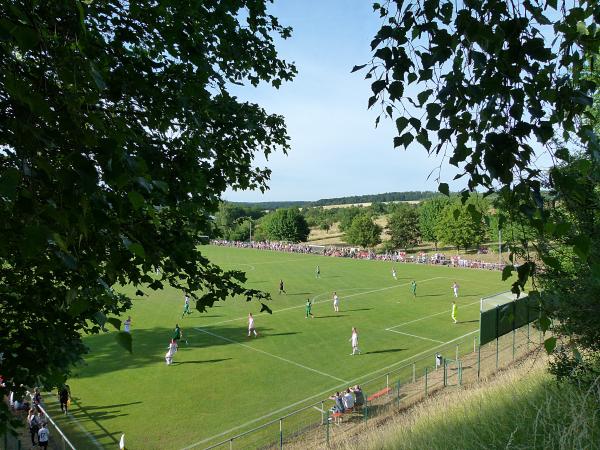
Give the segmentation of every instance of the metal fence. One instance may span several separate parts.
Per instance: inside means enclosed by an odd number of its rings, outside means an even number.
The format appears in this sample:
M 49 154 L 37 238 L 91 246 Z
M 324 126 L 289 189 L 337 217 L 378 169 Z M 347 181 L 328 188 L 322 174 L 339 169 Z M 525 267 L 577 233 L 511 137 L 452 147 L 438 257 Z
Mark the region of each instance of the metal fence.
M 364 407 L 334 418 L 330 411 L 333 401 L 326 399 L 305 406 L 291 413 L 244 432 L 215 443 L 204 443 L 206 449 L 215 449 L 300 448 L 327 444 L 335 446 L 336 441 L 346 439 L 348 432 L 357 427 L 364 427 L 368 422 L 407 408 L 415 404 L 436 392 L 452 386 L 472 383 L 489 376 L 530 354 L 541 346 L 542 334 L 529 324 L 483 346 L 479 346 L 478 331 L 471 336 L 441 345 L 430 353 L 416 358 L 411 362 L 397 367 L 375 378 L 363 381 L 359 378 L 354 381 L 360 385 L 367 401 Z M 441 355 L 441 363 L 436 364 L 436 355 Z
M 37 407 L 41 413 L 42 419 L 46 424 L 49 431 L 49 436 L 48 449 L 53 450 L 77 450 L 63 432 L 44 408 L 43 406 L 39 405 Z M 28 436 L 23 438 L 23 434 L 16 436 L 7 433 L 4 436 L 0 437 L 0 450 L 19 450 L 31 447 L 28 428 L 26 423 L 24 423 L 24 432 Z

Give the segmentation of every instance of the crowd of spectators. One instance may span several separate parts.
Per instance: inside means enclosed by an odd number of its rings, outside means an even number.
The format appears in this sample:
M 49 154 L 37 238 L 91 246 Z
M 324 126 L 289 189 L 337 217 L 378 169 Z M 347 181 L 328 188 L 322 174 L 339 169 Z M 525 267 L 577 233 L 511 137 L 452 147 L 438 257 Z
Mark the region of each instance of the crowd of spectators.
M 297 244 L 281 242 L 261 241 L 244 242 L 240 241 L 212 240 L 212 244 L 221 246 L 267 250 L 280 251 L 284 252 L 321 254 L 327 256 L 359 259 L 391 261 L 401 263 L 408 263 L 442 265 L 456 267 L 495 270 L 503 270 L 506 264 L 485 262 L 478 259 L 466 259 L 460 256 L 446 256 L 445 254 L 437 252 L 431 255 L 424 252 L 420 252 L 413 255 L 409 255 L 402 251 L 395 251 L 382 253 L 378 254 L 373 251 L 352 247 L 340 247 L 332 246 L 328 247 L 303 244 Z

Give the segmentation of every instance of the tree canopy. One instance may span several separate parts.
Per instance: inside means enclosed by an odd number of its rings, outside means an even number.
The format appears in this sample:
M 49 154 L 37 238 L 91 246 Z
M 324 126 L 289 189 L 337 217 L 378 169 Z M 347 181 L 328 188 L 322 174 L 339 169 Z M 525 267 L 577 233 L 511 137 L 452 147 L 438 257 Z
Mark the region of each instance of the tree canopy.
M 412 206 L 406 206 L 400 208 L 390 216 L 387 227 L 388 228 L 387 232 L 390 236 L 390 239 L 394 248 L 400 248 L 407 249 L 416 245 L 420 242 L 421 236 L 419 228 L 419 212 L 417 208 Z
M 115 292 L 111 287 L 129 283 L 142 289 L 159 289 L 165 284 L 199 294 L 196 307 L 201 311 L 230 296 L 263 299 L 266 294 L 242 287 L 243 272 L 221 270 L 200 254 L 198 235 L 207 234 L 210 213 L 214 212 L 225 188 L 265 190 L 270 171 L 252 166 L 253 155 L 289 149 L 283 117 L 268 113 L 257 104 L 239 100 L 228 92 L 230 85 L 266 82 L 276 87 L 295 76 L 296 67 L 278 58 L 273 37 L 288 38 L 291 30 L 266 12 L 265 0 L 192 2 L 188 1 L 80 1 L 30 2 L 18 0 L 0 9 L 0 205 L 2 238 L 0 244 L 0 350 L 4 355 L 1 370 L 7 389 L 23 384 L 50 387 L 60 384 L 85 351 L 80 333 L 99 333 L 107 322 L 119 328 L 117 316 L 131 306 L 131 299 Z M 120 332 L 119 342 L 131 350 L 131 336 Z M 0 428 L 6 424 L 6 407 L 2 402 Z
M 395 120 L 397 132 L 393 145 L 407 147 L 415 141 L 431 154 L 447 156 L 449 162 L 463 171 L 457 178 L 466 178 L 467 188 L 462 193 L 463 204 L 472 190 L 481 189 L 488 194 L 496 192 L 514 218 L 520 214 L 535 233 L 536 239 L 512 248 L 511 263 L 517 254 L 526 260 L 517 267 L 509 264 L 502 276 L 507 279 L 516 270 L 518 280 L 512 285 L 515 293 L 523 291 L 529 279 L 546 270 L 555 272 L 555 282 L 560 283 L 562 263 L 555 255 L 554 245 L 561 242 L 571 256 L 570 266 L 579 264 L 586 269 L 571 274 L 590 289 L 600 276 L 600 254 L 594 246 L 598 244 L 573 214 L 557 214 L 554 210 L 558 203 L 590 198 L 588 181 L 597 184 L 600 149 L 598 137 L 597 77 L 587 75 L 597 67 L 600 42 L 598 26 L 600 11 L 597 0 L 588 0 L 567 4 L 555 0 L 512 2 L 492 0 L 421 0 L 407 3 L 397 0 L 374 4 L 374 9 L 383 19 L 383 24 L 372 41 L 373 57 L 367 64 L 355 66 L 353 70 L 362 70 L 368 66 L 366 78 L 371 80 L 372 95 L 367 107 L 379 107 L 381 112 L 376 121 L 386 117 Z M 546 278 L 543 296 L 535 282 L 528 295 L 541 299 L 543 331 L 549 327 L 544 298 L 559 298 L 550 293 L 552 284 Z M 535 163 L 542 152 L 547 155 L 550 168 L 542 169 Z M 541 192 L 544 188 L 553 190 L 553 202 L 545 202 Z M 563 337 L 575 348 L 585 340 L 573 340 L 562 330 Z M 440 192 L 448 194 L 450 186 L 438 177 Z M 581 337 L 594 336 L 592 329 L 580 330 Z M 546 341 L 548 350 L 554 349 L 556 340 L 552 337 Z M 579 360 L 574 350 L 571 361 Z M 558 317 L 558 308 L 552 312 Z
M 267 215 L 261 220 L 260 229 L 267 239 L 278 241 L 303 242 L 307 240 L 310 230 L 304 217 L 297 208 L 290 208 L 288 209 L 279 209 Z
M 345 237 L 346 242 L 363 247 L 374 247 L 380 243 L 381 241 L 380 235 L 383 229 L 373 221 L 369 215 L 361 214 L 354 217 L 350 226 L 346 232 Z

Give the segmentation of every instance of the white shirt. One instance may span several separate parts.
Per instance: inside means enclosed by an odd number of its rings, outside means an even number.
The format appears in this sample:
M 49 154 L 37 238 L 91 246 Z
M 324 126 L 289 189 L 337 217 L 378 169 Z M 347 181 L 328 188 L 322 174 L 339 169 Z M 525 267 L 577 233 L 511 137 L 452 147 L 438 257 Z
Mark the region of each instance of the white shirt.
M 358 334 L 356 333 L 352 333 L 352 335 L 350 339 L 351 342 L 353 347 L 359 346 L 358 345 Z
M 354 397 L 351 393 L 345 393 L 342 398 L 344 405 L 347 409 L 353 407 L 355 402 Z
M 188 296 L 186 294 L 184 304 L 186 307 L 189 306 L 190 301 Z
M 124 331 L 128 333 L 130 332 L 131 321 L 130 319 L 126 319 L 124 323 Z
M 253 317 L 249 317 L 248 322 L 248 327 L 249 329 L 253 329 L 255 327 L 254 324 L 254 319 Z
M 334 305 L 337 305 L 339 302 L 339 297 L 336 295 L 334 295 L 333 300 Z
M 38 430 L 38 438 L 40 442 L 48 442 L 49 438 L 49 431 L 46 427 L 42 427 L 42 428 Z

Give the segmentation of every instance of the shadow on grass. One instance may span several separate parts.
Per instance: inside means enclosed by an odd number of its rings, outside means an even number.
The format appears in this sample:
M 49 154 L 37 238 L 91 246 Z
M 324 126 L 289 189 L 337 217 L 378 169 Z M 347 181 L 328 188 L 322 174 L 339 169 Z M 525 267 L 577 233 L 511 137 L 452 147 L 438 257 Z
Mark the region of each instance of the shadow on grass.
M 365 311 L 372 310 L 372 308 L 357 308 L 353 309 L 347 309 L 346 311 L 350 312 L 351 311 Z
M 365 352 L 365 354 L 372 354 L 387 353 L 403 351 L 408 350 L 405 348 L 397 348 L 393 349 L 390 349 L 380 350 Z
M 462 321 L 457 321 L 458 324 L 465 323 L 465 324 L 468 323 L 478 323 L 479 321 L 479 319 L 474 319 L 476 320 Z
M 292 296 L 303 295 L 310 295 L 314 293 L 311 292 L 302 292 L 298 293 L 293 293 L 287 294 Z
M 273 333 L 264 332 L 260 334 L 264 336 L 283 336 L 299 334 L 302 332 L 291 332 Z
M 317 316 L 313 317 L 316 319 L 333 318 L 344 317 L 347 315 L 341 314 L 337 314 L 333 315 Z
M 145 329 L 136 329 L 132 331 L 132 346 L 133 350 L 131 354 L 118 345 L 116 338 L 117 332 L 108 332 L 85 337 L 83 342 L 89 347 L 89 352 L 84 359 L 84 363 L 75 369 L 74 376 L 81 378 L 95 377 L 100 373 L 107 373 L 120 370 L 140 368 L 155 364 L 164 364 L 164 357 L 173 332 L 173 328 L 160 327 Z M 221 325 L 216 326 L 186 327 L 185 321 L 179 321 L 183 331 L 183 338 L 179 344 L 178 359 L 185 360 L 187 352 L 206 348 L 247 342 L 247 328 L 246 324 L 239 326 L 232 325 L 228 327 Z M 257 317 L 257 329 L 260 339 L 263 335 L 276 337 L 298 333 L 293 332 L 269 334 L 273 329 L 261 326 Z M 202 360 L 198 359 L 197 363 L 219 361 Z M 191 359 L 204 356 L 196 353 Z
M 198 364 L 211 363 L 215 363 L 230 360 L 233 358 L 222 358 L 220 359 L 203 360 L 185 361 L 177 361 L 172 363 L 171 365 L 176 366 L 174 365 L 191 364 Z

